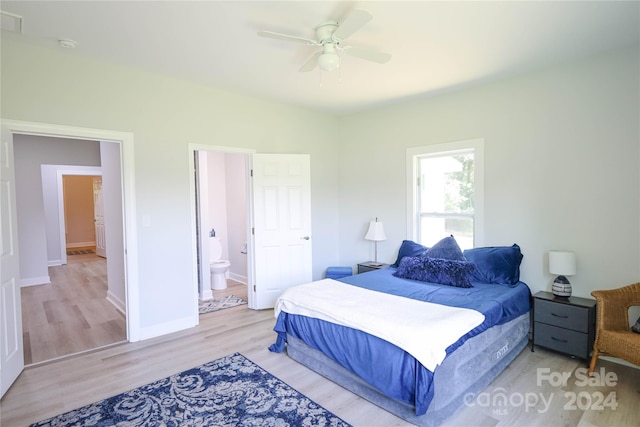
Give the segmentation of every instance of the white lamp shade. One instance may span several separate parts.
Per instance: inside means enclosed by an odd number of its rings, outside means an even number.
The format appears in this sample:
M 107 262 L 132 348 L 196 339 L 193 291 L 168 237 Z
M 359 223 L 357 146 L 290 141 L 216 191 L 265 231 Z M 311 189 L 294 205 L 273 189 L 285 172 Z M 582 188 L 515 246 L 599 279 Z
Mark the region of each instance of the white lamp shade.
M 384 231 L 382 222 L 374 221 L 370 221 L 369 228 L 365 236 L 365 240 L 378 241 L 382 241 L 386 240 L 386 236 Z
M 574 252 L 566 251 L 549 251 L 549 270 L 551 274 L 561 275 L 565 276 L 576 275 L 576 258 Z
M 325 71 L 332 71 L 338 68 L 340 64 L 339 56 L 336 53 L 328 52 L 320 55 L 318 59 L 318 63 L 320 68 Z

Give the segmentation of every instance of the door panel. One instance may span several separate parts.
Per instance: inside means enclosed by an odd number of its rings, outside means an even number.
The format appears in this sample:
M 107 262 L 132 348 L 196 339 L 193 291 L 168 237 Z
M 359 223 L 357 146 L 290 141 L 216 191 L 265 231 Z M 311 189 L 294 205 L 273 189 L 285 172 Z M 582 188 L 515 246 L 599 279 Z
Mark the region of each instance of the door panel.
M 2 128 L 0 163 L 0 219 L 2 235 L 0 253 L 1 262 L 0 287 L 0 397 L 4 394 L 22 371 L 24 366 L 22 331 L 21 299 L 19 283 L 19 266 L 17 242 L 18 238 L 16 218 L 15 177 L 13 162 L 13 140 L 9 129 L 4 126 Z
M 250 307 L 257 309 L 271 308 L 280 294 L 289 287 L 312 281 L 312 260 L 310 204 L 310 159 L 309 155 L 254 154 L 253 161 L 254 250 L 255 254 L 255 278 Z
M 96 248 L 96 255 L 106 258 L 106 238 L 104 220 L 104 209 L 102 191 L 102 177 L 93 177 L 93 184 L 94 206 L 94 216 Z

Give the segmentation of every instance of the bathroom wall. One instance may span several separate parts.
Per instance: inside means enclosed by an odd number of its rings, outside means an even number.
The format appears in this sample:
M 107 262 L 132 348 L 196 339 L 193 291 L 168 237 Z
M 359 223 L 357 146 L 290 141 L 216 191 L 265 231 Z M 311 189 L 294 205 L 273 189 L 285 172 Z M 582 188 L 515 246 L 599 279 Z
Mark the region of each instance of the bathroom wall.
M 225 153 L 226 167 L 226 190 L 227 228 L 229 237 L 227 243 L 229 254 L 228 258 L 231 262 L 230 273 L 230 278 L 243 283 L 247 283 L 247 255 L 242 253 L 248 238 L 247 233 L 247 194 L 246 169 L 247 155 L 235 154 Z
M 207 166 L 208 170 L 209 225 L 216 230 L 216 236 L 220 239 L 222 246 L 222 258 L 230 260 L 231 266 L 228 272 L 228 277 L 232 279 L 243 283 L 247 283 L 247 257 L 241 251 L 247 239 L 246 193 L 246 155 L 208 151 L 207 156 L 208 162 Z

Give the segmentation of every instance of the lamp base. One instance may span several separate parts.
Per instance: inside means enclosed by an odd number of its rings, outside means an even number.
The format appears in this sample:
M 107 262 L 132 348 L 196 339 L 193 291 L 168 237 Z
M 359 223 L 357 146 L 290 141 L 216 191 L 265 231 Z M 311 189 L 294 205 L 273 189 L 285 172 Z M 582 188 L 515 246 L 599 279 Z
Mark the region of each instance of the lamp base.
M 570 283 L 565 276 L 559 275 L 554 281 L 552 288 L 552 292 L 555 296 L 560 297 L 570 297 L 572 292 L 572 288 Z

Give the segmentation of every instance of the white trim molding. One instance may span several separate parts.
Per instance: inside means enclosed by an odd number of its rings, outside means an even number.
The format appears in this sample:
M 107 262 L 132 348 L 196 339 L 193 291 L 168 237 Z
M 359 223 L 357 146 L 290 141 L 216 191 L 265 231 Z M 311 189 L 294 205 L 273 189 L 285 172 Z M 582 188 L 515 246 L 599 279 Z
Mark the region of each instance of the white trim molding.
M 415 205 L 417 200 L 417 189 L 415 173 L 417 166 L 417 158 L 422 155 L 437 154 L 448 155 L 458 151 L 474 149 L 474 246 L 477 247 L 484 245 L 484 138 L 477 138 L 473 139 L 440 143 L 416 147 L 410 147 L 406 149 L 406 162 L 407 214 L 407 239 L 416 240 L 416 225 L 417 221 Z
M 141 326 L 139 288 L 138 280 L 137 237 L 135 185 L 134 133 L 43 123 L 31 122 L 15 120 L 1 119 L 2 128 L 7 130 L 9 134 L 20 134 L 101 141 L 109 141 L 121 144 L 122 186 L 124 231 L 124 238 L 125 244 L 124 250 L 127 324 L 127 337 L 129 341 L 137 341 L 142 339 Z

